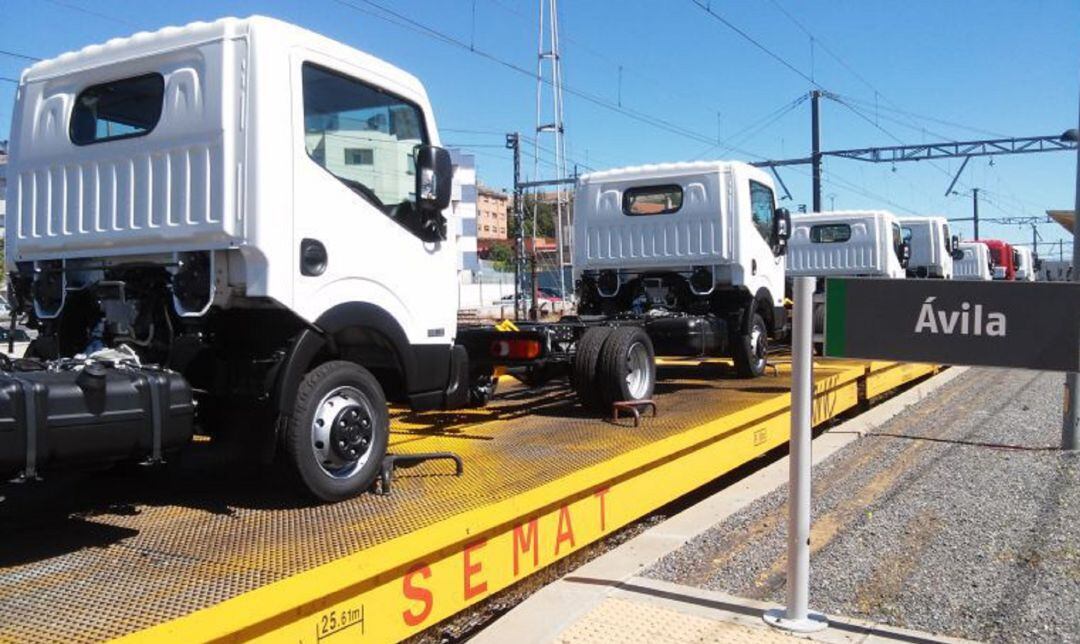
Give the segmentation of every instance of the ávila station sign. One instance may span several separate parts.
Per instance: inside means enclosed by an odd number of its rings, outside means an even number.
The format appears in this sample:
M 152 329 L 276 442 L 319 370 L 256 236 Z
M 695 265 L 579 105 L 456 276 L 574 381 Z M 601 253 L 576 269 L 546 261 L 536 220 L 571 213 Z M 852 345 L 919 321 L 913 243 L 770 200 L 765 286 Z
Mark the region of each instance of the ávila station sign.
M 856 278 L 827 278 L 825 293 L 825 356 L 850 357 L 947 364 L 1008 367 L 1058 371 L 1080 371 L 1080 283 L 982 282 L 917 279 L 907 280 Z

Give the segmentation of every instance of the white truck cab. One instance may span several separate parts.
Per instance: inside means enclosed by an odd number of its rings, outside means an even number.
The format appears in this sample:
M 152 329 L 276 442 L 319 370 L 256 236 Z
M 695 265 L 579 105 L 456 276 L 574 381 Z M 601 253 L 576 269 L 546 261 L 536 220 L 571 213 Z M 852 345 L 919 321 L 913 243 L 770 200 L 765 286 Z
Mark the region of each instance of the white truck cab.
M 1024 246 L 1014 246 L 1019 260 L 1016 266 L 1016 281 L 1035 281 L 1037 277 L 1037 271 L 1035 267 L 1035 260 L 1032 249 Z
M 834 211 L 825 213 L 796 214 L 792 216 L 792 233 L 787 256 L 787 277 L 871 277 L 904 278 L 910 250 L 903 238 L 900 220 L 889 211 Z
M 742 376 L 759 375 L 764 369 L 767 336 L 779 334 L 785 324 L 783 259 L 790 223 L 788 211 L 777 208 L 772 179 L 766 172 L 742 162 L 718 161 L 648 165 L 609 170 L 581 176 L 576 189 L 574 221 L 574 273 L 581 316 L 644 317 L 658 355 L 732 355 Z
M 416 77 L 360 51 L 275 19 L 255 17 L 193 24 L 113 40 L 35 64 L 23 73 L 17 91 L 9 153 L 6 263 L 20 307 L 40 334 L 28 351 L 33 358 L 59 360 L 124 346 L 143 361 L 181 373 L 197 392 L 202 426 L 217 432 L 235 412 L 259 410 L 270 447 L 281 445 L 305 484 L 318 497 L 334 501 L 365 489 L 377 475 L 388 434 L 385 395 L 421 409 L 454 404 L 462 396 L 464 350 L 456 346 L 455 250 L 444 213 L 449 202 L 452 173 L 425 90 Z
M 993 280 L 993 265 L 988 247 L 984 244 L 977 242 L 959 242 L 958 249 L 961 256 L 954 263 L 954 270 L 953 279 L 960 280 L 968 280 L 989 281 Z
M 910 246 L 910 258 L 906 269 L 908 277 L 950 279 L 954 277 L 954 255 L 958 255 L 956 246 L 958 239 L 952 236 L 946 218 L 937 216 L 927 217 L 903 217 L 899 219 L 903 236 Z

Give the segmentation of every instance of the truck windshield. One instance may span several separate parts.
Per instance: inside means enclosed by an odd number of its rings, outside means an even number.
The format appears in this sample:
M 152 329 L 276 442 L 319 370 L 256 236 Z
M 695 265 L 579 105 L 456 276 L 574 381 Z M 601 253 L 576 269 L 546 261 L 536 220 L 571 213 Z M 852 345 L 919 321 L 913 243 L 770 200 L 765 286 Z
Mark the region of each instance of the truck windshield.
M 892 240 L 895 253 L 898 259 L 903 260 L 903 256 L 902 247 L 905 240 L 901 229 L 900 224 L 894 223 L 892 225 Z
M 388 214 L 400 203 L 411 201 L 415 198 L 415 149 L 428 141 L 423 116 L 418 106 L 381 89 L 306 62 L 303 67 L 303 85 L 305 145 L 308 156 L 364 198 Z

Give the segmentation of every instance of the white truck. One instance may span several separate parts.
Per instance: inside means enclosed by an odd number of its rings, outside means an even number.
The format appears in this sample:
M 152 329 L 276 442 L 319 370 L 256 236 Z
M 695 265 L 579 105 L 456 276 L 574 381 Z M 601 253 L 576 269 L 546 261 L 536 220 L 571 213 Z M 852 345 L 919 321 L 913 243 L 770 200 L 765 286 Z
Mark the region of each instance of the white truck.
M 740 162 L 717 161 L 661 164 L 615 169 L 581 176 L 576 189 L 574 221 L 574 273 L 581 319 L 641 322 L 660 356 L 731 356 L 741 377 L 755 377 L 765 372 L 768 337 L 780 335 L 785 325 L 783 257 L 790 228 L 790 214 L 777 207 L 771 177 L 762 170 Z
M 886 211 L 834 211 L 825 213 L 796 214 L 792 216 L 792 232 L 788 250 L 786 271 L 788 277 L 871 277 L 904 278 L 911 248 L 904 239 L 900 222 L 896 216 Z
M 1038 271 L 1035 265 L 1036 261 L 1032 249 L 1024 246 L 1014 246 L 1018 257 L 1016 268 L 1016 281 L 1034 281 L 1037 279 Z
M 39 332 L 23 360 L 0 362 L 0 439 L 0 473 L 33 480 L 41 470 L 131 460 L 158 462 L 190 442 L 193 432 L 235 437 L 251 459 L 285 459 L 303 486 L 318 499 L 336 501 L 366 490 L 387 470 L 388 399 L 420 410 L 483 403 L 492 392 L 495 368 L 506 366 L 571 376 L 583 401 L 596 407 L 650 398 L 655 380 L 654 350 L 642 318 L 598 317 L 504 332 L 489 328 L 461 329 L 456 322 L 456 251 L 447 220 L 453 170 L 422 83 L 406 72 L 350 47 L 278 20 L 256 17 L 192 24 L 115 40 L 35 64 L 23 73 L 16 92 L 8 172 L 6 257 L 13 313 Z M 684 266 L 694 268 L 693 297 L 719 308 L 700 311 L 703 321 L 719 314 L 743 340 L 773 313 L 779 294 L 745 291 L 757 271 L 776 273 L 783 242 L 787 217 L 775 209 L 767 175 L 732 165 L 702 170 L 688 190 L 685 210 L 660 216 L 676 222 L 703 207 L 698 200 L 707 196 L 716 210 L 690 241 L 690 224 L 670 230 Z M 750 210 L 771 222 L 749 228 L 759 239 L 730 237 L 725 217 L 751 221 Z M 721 297 L 734 291 L 744 310 Z
M 786 271 L 788 277 L 879 277 L 900 279 L 905 278 L 911 247 L 904 238 L 898 217 L 887 211 L 832 211 L 825 213 L 798 214 L 792 217 L 792 232 L 788 250 Z M 813 314 L 814 344 L 816 352 L 821 353 L 825 321 L 825 310 L 823 298 L 825 279 L 817 279 Z
M 953 279 L 960 280 L 968 280 L 989 281 L 993 279 L 993 263 L 990 256 L 989 248 L 984 244 L 977 242 L 960 242 L 957 246 L 960 256 L 954 263 L 954 270 Z
M 947 219 L 939 216 L 927 217 L 903 217 L 899 219 L 903 237 L 910 247 L 910 258 L 906 269 L 907 277 L 947 279 L 952 279 L 954 275 L 954 261 L 959 253 L 957 248 L 958 238 L 951 235 Z

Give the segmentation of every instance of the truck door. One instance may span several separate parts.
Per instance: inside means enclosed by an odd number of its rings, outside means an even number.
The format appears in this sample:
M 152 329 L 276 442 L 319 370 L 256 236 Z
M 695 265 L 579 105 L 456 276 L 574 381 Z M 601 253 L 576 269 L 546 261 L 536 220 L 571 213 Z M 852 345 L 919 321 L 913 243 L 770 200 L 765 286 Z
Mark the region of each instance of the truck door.
M 773 234 L 776 209 L 775 196 L 772 188 L 764 183 L 752 179 L 748 181 L 750 212 L 752 224 L 751 230 L 739 235 L 741 269 L 746 272 L 746 284 L 752 295 L 762 288 L 767 288 L 773 299 L 774 306 L 782 303 L 784 289 L 783 258 L 774 254 L 771 242 Z
M 426 98 L 391 78 L 308 51 L 294 53 L 292 74 L 294 122 L 294 214 L 293 218 L 294 298 L 298 312 L 313 321 L 336 305 L 358 301 L 384 311 L 401 327 L 411 345 L 448 345 L 455 335 L 457 300 L 454 243 L 423 241 L 415 208 L 415 150 L 432 139 L 433 123 L 425 112 Z

